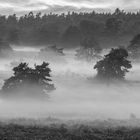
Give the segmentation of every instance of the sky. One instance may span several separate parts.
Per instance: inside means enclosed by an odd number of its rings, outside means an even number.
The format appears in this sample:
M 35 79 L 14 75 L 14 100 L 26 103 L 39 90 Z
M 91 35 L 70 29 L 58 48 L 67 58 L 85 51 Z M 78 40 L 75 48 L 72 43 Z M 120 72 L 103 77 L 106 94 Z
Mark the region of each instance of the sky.
M 118 7 L 127 11 L 138 11 L 140 8 L 140 0 L 0 0 L 0 13 L 2 14 L 21 13 L 26 13 L 30 11 L 38 11 L 55 12 L 59 12 L 76 11 L 89 11 L 95 9 L 95 10 L 98 9 L 99 11 L 105 10 L 103 11 L 109 10 L 113 11 L 114 9 Z

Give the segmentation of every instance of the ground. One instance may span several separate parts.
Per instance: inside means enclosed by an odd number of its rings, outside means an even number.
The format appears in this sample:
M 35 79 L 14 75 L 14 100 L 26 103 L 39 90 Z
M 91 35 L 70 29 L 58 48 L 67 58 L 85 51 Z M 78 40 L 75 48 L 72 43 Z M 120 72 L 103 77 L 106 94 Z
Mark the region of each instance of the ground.
M 111 128 L 98 128 L 81 125 L 69 126 L 64 125 L 60 125 L 40 126 L 26 126 L 20 125 L 10 124 L 8 125 L 1 125 L 0 128 L 0 139 L 3 140 L 138 140 L 140 137 L 140 128 L 127 128 L 123 127 Z

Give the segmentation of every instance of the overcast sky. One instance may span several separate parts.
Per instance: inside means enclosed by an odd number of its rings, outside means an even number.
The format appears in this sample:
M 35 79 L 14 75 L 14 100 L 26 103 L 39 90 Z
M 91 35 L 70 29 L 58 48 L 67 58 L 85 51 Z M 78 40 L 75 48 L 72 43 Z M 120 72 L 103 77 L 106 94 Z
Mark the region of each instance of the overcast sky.
M 140 9 L 140 0 L 0 0 L 0 13 L 2 14 L 21 13 L 25 13 L 31 11 L 43 11 L 50 12 L 48 11 L 55 12 L 62 12 L 70 10 L 80 11 L 81 10 L 87 10 L 100 9 L 105 10 L 109 9 L 113 10 L 118 7 L 128 11 L 135 11 Z

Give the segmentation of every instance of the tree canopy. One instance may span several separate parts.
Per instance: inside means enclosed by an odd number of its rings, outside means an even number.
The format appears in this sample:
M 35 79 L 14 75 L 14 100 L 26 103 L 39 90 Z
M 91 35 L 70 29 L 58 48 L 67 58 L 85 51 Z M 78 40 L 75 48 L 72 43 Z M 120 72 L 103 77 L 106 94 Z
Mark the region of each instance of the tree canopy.
M 99 57 L 99 54 L 101 51 L 102 50 L 99 44 L 94 38 L 95 37 L 88 36 L 84 38 L 81 42 L 81 46 L 77 51 L 76 57 L 81 60 L 83 59 L 89 61 L 90 61 L 96 58 L 97 57 Z
M 111 35 L 117 35 L 121 30 L 122 23 L 121 19 L 120 19 L 116 17 L 114 18 L 115 17 L 107 19 L 106 24 L 106 32 L 110 34 Z
M 139 33 L 140 31 L 140 12 L 131 13 L 118 9 L 117 9 L 112 13 L 98 13 L 94 11 L 87 13 L 89 12 L 82 12 L 78 13 L 74 12 L 63 13 L 59 14 L 53 13 L 46 14 L 29 12 L 30 13 L 20 16 L 18 16 L 15 14 L 7 16 L 5 15 L 0 15 L 0 38 L 3 38 L 8 40 L 10 44 L 14 44 L 35 45 L 39 45 L 52 44 L 52 43 L 64 45 L 66 46 L 69 45 L 73 46 L 79 44 L 79 43 L 81 39 L 81 35 L 85 35 L 89 34 L 93 36 L 95 36 L 103 42 L 104 41 L 108 41 L 112 38 L 112 44 L 115 45 L 116 43 L 116 37 L 119 38 L 119 41 L 124 40 L 121 38 L 125 38 L 126 42 L 127 42 L 129 38 Z M 113 41 L 113 39 L 114 35 L 115 37 Z
M 127 60 L 128 54 L 127 50 L 123 48 L 115 48 L 117 49 L 113 49 L 109 52 L 110 53 L 106 55 L 105 54 L 104 59 L 103 59 L 97 62 L 95 66 L 94 65 L 94 69 L 97 69 L 97 78 L 101 79 L 110 80 L 114 79 L 123 80 L 125 78 L 125 74 L 130 71 L 127 70 L 131 68 L 132 68 L 131 62 Z
M 52 76 L 50 75 L 51 69 L 47 66 L 49 66 L 49 63 L 44 62 L 40 65 L 35 65 L 34 67 L 36 68 L 30 68 L 27 63 L 21 63 L 16 67 L 13 68 L 13 71 L 14 75 L 9 78 L 10 79 L 5 80 L 5 82 L 2 88 L 2 92 L 6 94 L 4 95 L 11 95 L 17 93 L 17 94 L 21 92 L 26 93 L 29 95 L 31 94 L 36 95 L 40 95 L 46 93 L 46 92 L 54 90 L 55 88 L 53 84 L 50 84 L 51 80 L 52 81 L 50 77 Z

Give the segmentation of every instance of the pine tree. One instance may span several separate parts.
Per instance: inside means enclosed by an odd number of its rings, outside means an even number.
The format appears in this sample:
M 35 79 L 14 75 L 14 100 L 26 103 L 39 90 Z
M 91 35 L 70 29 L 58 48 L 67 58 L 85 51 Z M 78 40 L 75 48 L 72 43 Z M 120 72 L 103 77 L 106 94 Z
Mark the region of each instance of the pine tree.
M 41 65 L 35 65 L 35 68 L 30 68 L 27 63 L 21 63 L 16 67 L 13 68 L 14 75 L 9 78 L 10 79 L 5 80 L 5 82 L 2 88 L 2 91 L 7 94 L 12 94 L 20 92 L 29 93 L 27 94 L 33 93 L 34 95 L 38 94 L 39 95 L 55 89 L 53 84 L 50 84 L 50 81 L 53 81 L 50 79 L 51 75 L 50 76 L 51 69 L 47 66 L 49 66 L 49 63 L 42 62 L 44 63 Z
M 118 49 L 113 49 L 108 53 L 110 54 L 105 55 L 104 59 L 99 61 L 99 63 L 98 61 L 94 67 L 94 69 L 97 69 L 97 78 L 101 79 L 110 80 L 114 79 L 123 80 L 125 78 L 125 74 L 130 71 L 127 70 L 131 68 L 132 68 L 131 62 L 127 60 L 128 54 L 128 53 L 125 49 L 121 48 L 116 48 Z

